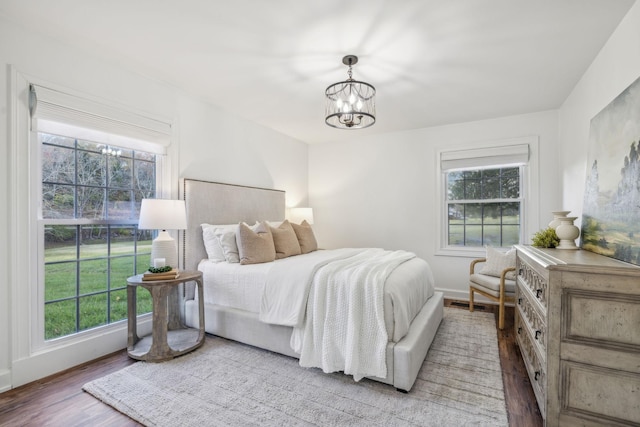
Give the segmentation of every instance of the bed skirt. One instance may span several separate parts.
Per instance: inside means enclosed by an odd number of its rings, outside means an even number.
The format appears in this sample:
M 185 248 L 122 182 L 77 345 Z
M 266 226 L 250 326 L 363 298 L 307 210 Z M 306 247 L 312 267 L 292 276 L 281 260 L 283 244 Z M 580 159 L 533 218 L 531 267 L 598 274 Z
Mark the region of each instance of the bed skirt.
M 400 390 L 407 391 L 411 389 L 436 333 L 443 316 L 444 296 L 442 292 L 437 292 L 427 301 L 411 324 L 409 331 L 399 342 L 388 342 L 387 347 L 387 378 L 372 377 L 372 379 L 392 385 Z M 205 304 L 205 329 L 208 333 L 268 350 L 296 358 L 300 356 L 290 348 L 291 327 L 263 323 L 258 318 L 258 314 L 212 304 Z M 198 303 L 193 300 L 186 300 L 184 307 L 185 322 L 187 326 L 198 327 Z

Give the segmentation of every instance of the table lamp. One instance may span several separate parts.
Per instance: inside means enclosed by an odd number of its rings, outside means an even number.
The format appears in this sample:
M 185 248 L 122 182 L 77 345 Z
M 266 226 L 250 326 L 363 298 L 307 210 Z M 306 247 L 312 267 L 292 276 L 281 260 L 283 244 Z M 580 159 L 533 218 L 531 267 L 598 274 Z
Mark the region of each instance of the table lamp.
M 312 208 L 308 207 L 300 207 L 296 208 L 290 208 L 289 213 L 289 221 L 296 224 L 300 224 L 306 220 L 309 225 L 314 224 L 313 212 Z
M 152 241 L 151 266 L 157 267 L 163 266 L 161 260 L 164 259 L 164 265 L 178 268 L 178 263 L 177 246 L 175 241 L 166 230 L 183 230 L 187 228 L 185 201 L 181 200 L 151 199 L 143 199 L 141 205 L 138 229 L 155 229 L 160 230 L 157 237 Z

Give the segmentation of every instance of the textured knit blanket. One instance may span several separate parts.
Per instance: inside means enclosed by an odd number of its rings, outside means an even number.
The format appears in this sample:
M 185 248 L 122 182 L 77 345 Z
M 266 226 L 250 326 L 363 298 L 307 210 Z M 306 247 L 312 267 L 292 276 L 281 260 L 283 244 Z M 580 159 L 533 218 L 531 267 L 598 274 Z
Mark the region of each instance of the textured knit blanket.
M 306 314 L 303 324 L 294 328 L 291 340 L 292 348 L 300 354 L 300 365 L 306 367 L 319 367 L 325 372 L 343 371 L 353 376 L 356 382 L 366 376 L 387 377 L 386 350 L 388 337 L 385 325 L 383 293 L 386 279 L 398 265 L 415 257 L 415 254 L 404 251 L 387 251 L 380 249 L 367 249 L 355 255 L 332 261 L 319 268 L 314 275 L 309 292 L 306 309 Z

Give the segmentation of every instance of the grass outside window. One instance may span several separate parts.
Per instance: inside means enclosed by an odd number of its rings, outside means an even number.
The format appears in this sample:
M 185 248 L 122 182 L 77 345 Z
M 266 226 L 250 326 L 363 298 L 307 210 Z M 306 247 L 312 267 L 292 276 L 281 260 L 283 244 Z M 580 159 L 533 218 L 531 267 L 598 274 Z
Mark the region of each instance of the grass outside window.
M 80 249 L 81 257 L 76 259 L 77 249 L 75 244 L 62 244 L 45 250 L 45 339 L 49 340 L 126 319 L 127 313 L 126 279 L 131 276 L 147 270 L 150 260 L 151 240 L 137 242 L 137 254 L 133 250 L 133 246 L 130 241 L 103 243 L 83 244 Z M 137 301 L 137 313 L 146 313 L 151 311 L 152 303 L 149 292 L 138 292 Z

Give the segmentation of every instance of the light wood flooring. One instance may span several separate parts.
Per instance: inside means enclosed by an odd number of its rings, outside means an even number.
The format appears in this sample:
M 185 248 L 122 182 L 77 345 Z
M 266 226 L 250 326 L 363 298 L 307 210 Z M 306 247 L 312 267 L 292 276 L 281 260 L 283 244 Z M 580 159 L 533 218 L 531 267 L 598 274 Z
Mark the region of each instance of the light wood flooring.
M 62 426 L 66 427 L 79 426 L 138 426 L 139 424 L 82 391 L 81 387 L 85 383 L 118 370 L 135 362 L 123 350 L 66 371 L 0 394 L 0 426 Z M 507 308 L 505 330 L 498 331 L 498 339 L 505 391 L 506 402 L 510 426 L 525 427 L 538 427 L 543 425 L 542 421 L 525 368 L 515 342 L 513 331 L 513 308 Z M 446 300 L 444 305 L 467 310 L 466 303 L 457 301 Z M 497 325 L 497 311 L 494 306 L 489 305 L 483 306 L 476 304 L 477 309 L 495 313 Z

